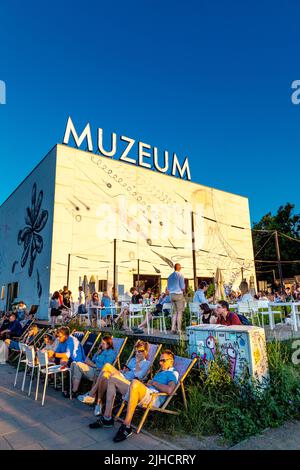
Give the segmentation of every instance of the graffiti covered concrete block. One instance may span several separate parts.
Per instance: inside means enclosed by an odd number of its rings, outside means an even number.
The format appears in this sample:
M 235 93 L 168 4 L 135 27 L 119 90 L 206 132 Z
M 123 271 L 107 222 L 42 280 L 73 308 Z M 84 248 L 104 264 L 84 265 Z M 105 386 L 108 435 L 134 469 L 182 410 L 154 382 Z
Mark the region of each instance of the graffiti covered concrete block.
M 250 376 L 262 383 L 269 377 L 265 335 L 264 329 L 252 326 L 240 326 L 228 327 L 220 325 L 199 325 L 187 328 L 189 355 L 192 357 L 199 357 L 205 365 L 214 360 L 218 348 L 223 357 L 228 359 L 232 378 L 237 379 L 248 372 Z

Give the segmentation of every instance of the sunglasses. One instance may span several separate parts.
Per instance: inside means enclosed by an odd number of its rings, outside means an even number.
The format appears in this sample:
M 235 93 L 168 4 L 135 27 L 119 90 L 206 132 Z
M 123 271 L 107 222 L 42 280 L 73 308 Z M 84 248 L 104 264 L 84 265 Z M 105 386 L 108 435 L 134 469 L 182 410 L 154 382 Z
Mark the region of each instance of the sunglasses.
M 146 351 L 143 349 L 139 349 L 141 350 L 137 350 L 134 352 L 139 353 L 143 353 Z
M 168 361 L 169 360 L 171 359 L 160 359 L 159 362 L 163 362 L 164 363 Z

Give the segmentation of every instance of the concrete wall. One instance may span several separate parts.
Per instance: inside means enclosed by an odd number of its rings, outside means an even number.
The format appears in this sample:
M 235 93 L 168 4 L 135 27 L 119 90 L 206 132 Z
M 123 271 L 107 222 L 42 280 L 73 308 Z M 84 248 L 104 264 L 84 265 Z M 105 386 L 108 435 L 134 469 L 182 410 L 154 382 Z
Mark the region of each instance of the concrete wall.
M 184 276 L 192 280 L 191 210 L 195 212 L 195 232 L 197 256 L 197 276 L 214 277 L 217 267 L 221 268 L 225 282 L 236 287 L 241 282 L 241 267 L 244 267 L 244 275 L 248 279 L 255 274 L 248 202 L 247 198 L 178 179 L 109 158 L 103 157 L 62 145 L 57 145 L 57 170 L 55 200 L 51 292 L 66 285 L 68 254 L 71 253 L 70 280 L 69 286 L 73 293 L 77 293 L 78 284 L 85 274 L 89 279 L 93 274 L 96 279 L 108 279 L 110 288 L 113 282 L 113 238 L 117 239 L 118 284 L 125 284 L 125 292 L 133 283 L 133 274 L 137 274 L 137 259 L 140 259 L 140 274 L 155 274 L 158 269 L 162 278 L 167 278 L 171 271 L 168 261 L 182 263 Z
M 6 306 L 7 290 L 8 283 L 19 282 L 18 300 L 24 300 L 28 307 L 34 304 L 39 305 L 38 318 L 48 318 L 52 233 L 56 159 L 56 147 L 49 152 L 49 153 L 33 171 L 0 207 L 0 287 L 4 287 L 4 299 L 0 299 L 0 309 L 4 310 Z

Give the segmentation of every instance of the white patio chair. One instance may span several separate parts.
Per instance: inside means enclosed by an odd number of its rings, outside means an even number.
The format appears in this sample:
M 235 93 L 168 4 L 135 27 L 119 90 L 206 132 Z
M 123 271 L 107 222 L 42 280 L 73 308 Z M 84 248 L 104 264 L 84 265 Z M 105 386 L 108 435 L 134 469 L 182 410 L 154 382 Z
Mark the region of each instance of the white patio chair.
M 239 302 L 238 305 L 238 313 L 243 315 L 251 319 L 253 326 L 255 323 L 254 321 L 256 316 L 258 323 L 259 327 L 260 325 L 260 321 L 258 313 L 258 302 L 256 301 L 247 301 L 245 302 Z
M 165 313 L 167 310 L 171 311 L 172 307 L 171 303 L 167 303 L 162 305 L 162 310 L 160 314 L 152 317 L 151 322 L 151 334 L 153 334 L 154 324 L 155 320 L 159 322 L 159 331 L 162 332 L 167 333 L 165 321 Z
M 56 378 L 56 374 L 61 374 L 62 392 L 64 392 L 64 383 L 63 376 L 64 372 L 68 372 L 69 376 L 69 387 L 70 399 L 72 399 L 72 389 L 71 370 L 70 368 L 58 365 L 49 365 L 49 361 L 47 352 L 37 351 L 38 363 L 38 372 L 35 399 L 36 401 L 38 398 L 39 385 L 40 379 L 40 375 L 43 374 L 45 376 L 43 393 L 42 398 L 42 407 L 44 404 L 49 375 L 54 375 L 54 378 Z
M 133 325 L 134 327 L 135 320 L 139 320 L 143 321 L 144 319 L 144 311 L 146 311 L 147 329 L 148 336 L 150 333 L 150 329 L 147 311 L 143 305 L 137 304 L 130 304 L 129 307 L 128 321 L 130 330 L 131 329 Z
M 280 323 L 283 323 L 283 313 L 281 309 L 284 306 L 280 306 L 280 304 L 279 302 L 277 307 L 277 305 L 272 305 L 268 304 L 268 308 L 269 310 L 268 314 L 273 316 L 273 322 L 275 328 L 275 314 L 279 314 L 280 318 Z
M 257 302 L 258 306 L 258 315 L 261 316 L 262 320 L 262 326 L 264 329 L 264 318 L 266 315 L 269 319 L 269 301 L 260 300 Z
M 291 307 L 292 311 L 291 310 L 292 327 L 294 331 L 298 331 L 300 328 L 300 303 L 299 301 L 291 303 Z
M 187 305 L 189 305 L 190 317 L 190 325 L 193 325 L 195 320 L 196 320 L 197 323 L 195 324 L 200 324 L 201 320 L 200 304 L 196 302 L 192 302 Z

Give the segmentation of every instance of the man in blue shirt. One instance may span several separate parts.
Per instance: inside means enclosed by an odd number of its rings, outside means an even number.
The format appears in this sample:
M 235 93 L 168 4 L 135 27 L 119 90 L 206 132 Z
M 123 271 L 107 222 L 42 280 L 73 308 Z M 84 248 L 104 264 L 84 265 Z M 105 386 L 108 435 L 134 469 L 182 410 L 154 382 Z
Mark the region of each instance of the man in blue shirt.
M 22 326 L 18 320 L 17 321 L 17 317 L 15 313 L 11 313 L 9 316 L 9 320 L 7 323 L 3 322 L 2 328 L 0 334 L 0 339 L 3 340 L 8 339 L 6 338 L 16 337 L 20 336 L 22 332 Z
M 61 327 L 58 331 L 58 339 L 59 343 L 55 351 L 48 351 L 48 356 L 56 358 L 60 360 L 60 363 L 66 363 L 69 365 L 73 362 L 84 362 L 86 357 L 83 348 L 81 344 L 76 337 L 70 335 L 70 331 L 68 327 Z
M 178 330 L 179 335 L 181 332 L 182 315 L 185 307 L 185 300 L 183 294 L 185 290 L 185 285 L 184 276 L 180 273 L 181 269 L 181 265 L 177 262 L 174 267 L 175 271 L 169 276 L 168 281 L 167 288 L 170 294 L 171 301 L 173 310 L 172 322 L 172 326 L 171 333 L 175 334 Z
M 152 400 L 152 395 L 161 392 L 168 394 L 165 396 L 159 396 L 154 399 L 152 403 L 153 407 L 160 407 L 166 399 L 168 395 L 172 394 L 178 382 L 179 374 L 174 368 L 174 354 L 169 350 L 165 350 L 160 357 L 160 371 L 146 385 L 136 379 L 132 381 L 126 398 L 128 402 L 126 417 L 114 438 L 114 442 L 120 442 L 128 438 L 132 433 L 131 422 L 136 409 L 138 405 L 147 406 Z
M 207 291 L 209 286 L 207 282 L 205 281 L 201 281 L 199 284 L 198 289 L 195 293 L 194 295 L 193 302 L 196 303 L 203 304 L 208 304 L 208 302 L 213 300 L 213 297 L 207 299 L 205 294 L 206 294 Z

